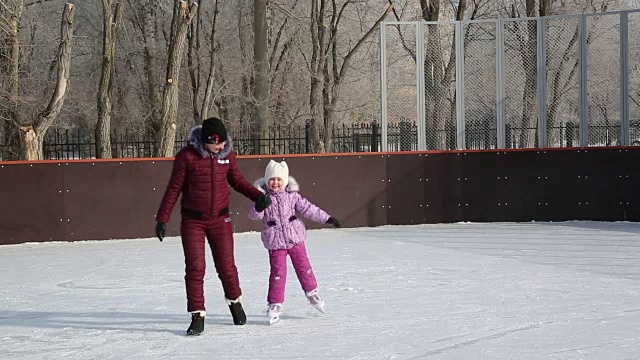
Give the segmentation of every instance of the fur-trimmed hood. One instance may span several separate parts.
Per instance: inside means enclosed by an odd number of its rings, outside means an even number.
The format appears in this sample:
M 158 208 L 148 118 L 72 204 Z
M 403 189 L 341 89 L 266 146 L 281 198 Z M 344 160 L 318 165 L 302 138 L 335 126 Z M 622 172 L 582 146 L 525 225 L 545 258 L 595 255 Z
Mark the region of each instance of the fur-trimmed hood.
M 210 156 L 210 152 L 206 148 L 201 138 L 202 125 L 197 125 L 190 130 L 189 135 L 189 144 L 204 158 Z M 229 135 L 228 138 L 223 149 L 214 156 L 220 160 L 225 158 L 231 153 L 232 149 L 232 139 Z
M 264 193 L 275 193 L 267 188 L 267 180 L 263 178 L 259 178 L 254 182 L 254 186 L 259 190 Z M 285 188 L 284 191 L 289 192 L 299 192 L 300 188 L 298 182 L 291 176 L 289 176 L 288 180 L 288 184 Z

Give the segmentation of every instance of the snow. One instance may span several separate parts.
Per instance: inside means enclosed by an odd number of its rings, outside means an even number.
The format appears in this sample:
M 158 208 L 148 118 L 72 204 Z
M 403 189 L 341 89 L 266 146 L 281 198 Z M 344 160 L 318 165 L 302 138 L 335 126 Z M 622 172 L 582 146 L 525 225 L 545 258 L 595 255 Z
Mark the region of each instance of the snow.
M 640 223 L 567 222 L 563 223 L 468 223 L 347 229 L 327 229 L 308 231 L 307 248 L 326 303 L 326 314 L 321 314 L 307 304 L 290 264 L 282 321 L 270 327 L 265 312 L 269 260 L 257 233 L 236 234 L 236 254 L 248 324 L 234 327 L 209 255 L 205 287 L 207 306 L 205 333 L 198 337 L 184 336 L 189 323 L 183 279 L 183 257 L 179 238 L 118 240 L 0 246 L 0 359 L 563 359 L 640 359 Z

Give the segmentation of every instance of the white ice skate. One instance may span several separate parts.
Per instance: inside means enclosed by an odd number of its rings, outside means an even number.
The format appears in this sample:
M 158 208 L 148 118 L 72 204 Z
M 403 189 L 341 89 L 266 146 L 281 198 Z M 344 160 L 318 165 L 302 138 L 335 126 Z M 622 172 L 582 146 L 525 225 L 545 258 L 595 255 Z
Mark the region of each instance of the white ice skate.
M 267 305 L 269 306 L 267 310 L 267 315 L 269 319 L 269 324 L 272 325 L 280 321 L 280 316 L 282 312 L 282 304 L 280 303 L 275 303 Z
M 326 312 L 324 310 L 325 301 L 318 295 L 318 291 L 319 290 L 315 289 L 305 293 L 308 303 L 310 304 L 316 309 L 320 312 L 322 313 Z

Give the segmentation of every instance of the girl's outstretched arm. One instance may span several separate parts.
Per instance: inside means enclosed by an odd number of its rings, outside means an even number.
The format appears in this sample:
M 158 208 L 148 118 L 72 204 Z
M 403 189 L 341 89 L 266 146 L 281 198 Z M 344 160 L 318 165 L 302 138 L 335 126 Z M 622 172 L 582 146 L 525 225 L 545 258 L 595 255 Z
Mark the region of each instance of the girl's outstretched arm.
M 318 207 L 302 196 L 298 193 L 294 193 L 295 210 L 299 213 L 304 217 L 310 220 L 320 223 L 326 223 L 330 216 L 323 210 Z

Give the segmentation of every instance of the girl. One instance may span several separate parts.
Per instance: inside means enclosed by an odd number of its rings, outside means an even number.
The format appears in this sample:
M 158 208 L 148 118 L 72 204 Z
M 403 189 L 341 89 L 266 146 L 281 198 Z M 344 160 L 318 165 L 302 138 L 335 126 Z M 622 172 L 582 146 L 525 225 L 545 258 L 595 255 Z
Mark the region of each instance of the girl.
M 324 302 L 318 294 L 317 283 L 308 258 L 305 245 L 306 229 L 303 222 L 295 216 L 296 212 L 309 219 L 321 223 L 328 223 L 340 228 L 340 222 L 304 198 L 298 193 L 299 187 L 295 179 L 289 176 L 288 165 L 284 161 L 280 163 L 271 160 L 266 168 L 264 177 L 256 181 L 254 185 L 267 195 L 257 201 L 249 210 L 249 218 L 256 220 L 263 220 L 263 226 L 261 236 L 264 246 L 268 249 L 270 264 L 269 291 L 267 296 L 269 324 L 279 321 L 284 299 L 287 266 L 286 261 L 288 254 L 309 304 L 324 314 Z

